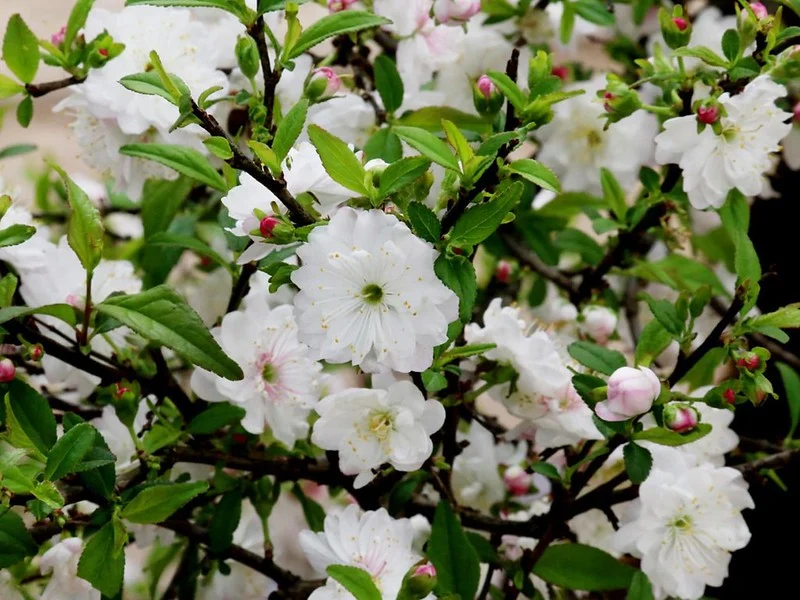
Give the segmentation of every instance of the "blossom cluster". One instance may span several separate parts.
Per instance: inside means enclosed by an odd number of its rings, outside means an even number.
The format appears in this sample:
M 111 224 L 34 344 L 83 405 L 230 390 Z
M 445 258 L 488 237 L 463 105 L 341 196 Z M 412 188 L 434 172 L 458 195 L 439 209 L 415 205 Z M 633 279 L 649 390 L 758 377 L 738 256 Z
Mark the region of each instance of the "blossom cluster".
M 427 600 L 432 598 L 571 597 L 574 593 L 618 591 L 629 598 L 696 600 L 725 582 L 733 554 L 751 542 L 743 511 L 755 508 L 748 487 L 794 458 L 800 382 L 785 330 L 800 327 L 798 304 L 763 313 L 758 305 L 762 268 L 749 229 L 750 206 L 774 196 L 771 180 L 800 167 L 800 51 L 790 43 L 800 29 L 783 25 L 786 10 L 741 1 L 729 10 L 648 2 L 472 0 L 329 0 L 325 5 L 261 0 L 129 0 L 115 11 L 77 0 L 62 30 L 43 33 L 14 14 L 4 33 L 0 99 L 27 129 L 41 96 L 52 94 L 91 177 L 50 164 L 35 171 L 35 181 L 0 181 L 0 599 L 274 598 Z M 744 454 L 732 423 L 740 405 L 787 401 L 793 426 L 782 443 L 759 442 L 756 455 Z M 42 83 L 42 64 L 63 69 L 65 78 Z M 28 146 L 0 148 L 0 161 L 26 153 Z

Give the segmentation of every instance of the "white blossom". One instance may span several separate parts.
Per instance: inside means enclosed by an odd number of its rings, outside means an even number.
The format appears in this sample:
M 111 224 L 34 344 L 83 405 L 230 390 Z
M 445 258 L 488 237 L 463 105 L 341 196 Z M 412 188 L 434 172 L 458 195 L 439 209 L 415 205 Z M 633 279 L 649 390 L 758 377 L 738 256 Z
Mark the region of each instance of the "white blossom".
M 75 536 L 59 541 L 43 554 L 40 561 L 40 568 L 43 574 L 51 574 L 50 579 L 39 600 L 63 600 L 67 597 L 71 600 L 100 600 L 102 594 L 93 588 L 90 582 L 78 576 L 78 562 L 84 546 L 83 541 Z
M 319 204 L 319 211 L 326 216 L 332 215 L 338 206 L 358 195 L 339 184 L 334 182 L 325 170 L 314 146 L 308 142 L 302 142 L 290 150 L 284 162 L 284 177 L 286 181 L 288 191 L 295 196 L 306 191 L 312 194 Z
M 226 354 L 238 363 L 244 372 L 244 379 L 237 381 L 231 381 L 199 368 L 195 370 L 191 382 L 196 394 L 209 402 L 228 401 L 245 409 L 246 413 L 241 425 L 250 433 L 261 434 L 268 428 L 278 440 L 291 447 L 298 440 L 306 437 L 308 430 L 307 417 L 319 398 L 319 375 L 322 367 L 309 357 L 309 349 L 297 338 L 297 326 L 292 315 L 292 307 L 287 305 L 271 308 L 267 303 L 250 302 L 245 309 L 228 313 L 214 332 Z
M 419 469 L 432 452 L 433 446 L 430 436 L 442 427 L 445 417 L 444 407 L 436 400 L 426 400 L 416 386 L 407 381 L 399 381 L 389 386 L 387 390 L 354 388 L 325 397 L 315 408 L 321 418 L 313 425 L 312 442 L 323 449 L 339 451 L 339 467 L 345 475 L 356 475 L 355 488 L 361 488 L 373 479 L 375 469 L 387 462 L 400 471 L 412 471 Z
M 299 328 L 299 339 L 311 347 L 314 357 L 336 363 L 349 361 L 372 373 L 386 366 L 399 372 L 422 371 L 431 365 L 433 348 L 447 340 L 447 324 L 456 319 L 458 299 L 453 292 L 444 286 L 432 269 L 437 253 L 430 245 L 417 237 L 395 217 L 376 210 L 358 211 L 345 207 L 337 212 L 326 227 L 318 227 L 310 233 L 307 243 L 296 250 L 303 266 L 292 273 L 292 281 L 301 289 L 295 300 L 295 312 Z
M 656 160 L 661 164 L 677 163 L 683 171 L 683 189 L 696 209 L 721 208 L 730 190 L 736 188 L 746 196 L 758 196 L 764 188 L 763 174 L 771 167 L 770 155 L 779 150 L 780 141 L 789 133 L 791 126 L 787 121 L 792 115 L 775 106 L 775 101 L 787 94 L 785 87 L 772 81 L 768 76 L 759 76 L 747 85 L 742 92 L 732 97 L 727 91 L 717 99 L 728 115 L 720 117 L 722 132 L 719 136 L 708 126 L 698 133 L 695 115 L 672 118 L 664 123 L 664 131 L 656 137 Z

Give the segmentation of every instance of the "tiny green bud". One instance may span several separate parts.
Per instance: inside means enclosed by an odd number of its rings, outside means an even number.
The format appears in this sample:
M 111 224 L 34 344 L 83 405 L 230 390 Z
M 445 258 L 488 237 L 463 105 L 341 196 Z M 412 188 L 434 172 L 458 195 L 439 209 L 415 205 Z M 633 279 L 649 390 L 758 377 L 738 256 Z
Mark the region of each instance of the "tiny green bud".
M 244 76 L 250 79 L 256 76 L 260 68 L 260 59 L 258 49 L 255 40 L 248 35 L 238 37 L 235 51 L 238 64 Z
M 684 16 L 681 6 L 676 6 L 672 13 L 663 7 L 659 10 L 658 17 L 662 35 L 667 46 L 672 49 L 676 49 L 687 45 L 691 37 L 692 30 L 691 23 Z

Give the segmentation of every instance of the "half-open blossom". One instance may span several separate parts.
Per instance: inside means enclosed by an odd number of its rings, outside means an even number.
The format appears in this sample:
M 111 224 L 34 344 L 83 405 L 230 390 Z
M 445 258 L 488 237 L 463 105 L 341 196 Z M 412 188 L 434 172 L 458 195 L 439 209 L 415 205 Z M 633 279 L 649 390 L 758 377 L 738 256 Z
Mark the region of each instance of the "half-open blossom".
M 618 318 L 615 312 L 606 307 L 597 305 L 588 305 L 581 312 L 582 320 L 578 322 L 582 332 L 588 335 L 599 344 L 605 344 L 616 330 Z
M 699 421 L 699 415 L 697 410 L 691 406 L 678 403 L 672 403 L 664 407 L 663 417 L 665 426 L 674 431 L 681 433 L 690 431 L 696 427 Z

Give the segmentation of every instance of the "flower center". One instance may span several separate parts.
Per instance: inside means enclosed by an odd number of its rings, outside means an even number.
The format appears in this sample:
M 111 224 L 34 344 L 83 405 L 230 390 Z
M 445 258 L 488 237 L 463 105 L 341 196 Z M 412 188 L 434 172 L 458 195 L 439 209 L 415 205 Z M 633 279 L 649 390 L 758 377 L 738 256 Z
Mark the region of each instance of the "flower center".
M 602 144 L 602 139 L 600 135 L 596 130 L 593 129 L 587 132 L 587 141 L 590 148 L 595 148 Z
M 393 426 L 393 422 L 390 413 L 386 412 L 376 412 L 371 415 L 369 421 L 369 430 L 380 440 L 384 440 L 388 438 Z
M 376 304 L 380 303 L 384 295 L 383 289 L 379 285 L 375 284 L 368 284 L 362 289 L 361 294 L 362 299 L 369 304 Z
M 672 521 L 670 525 L 675 529 L 685 531 L 690 529 L 692 525 L 692 521 L 690 517 L 686 515 L 681 515 L 683 516 L 679 516 Z
M 261 375 L 264 382 L 271 384 L 276 382 L 278 373 L 274 366 L 270 362 L 265 362 L 262 367 Z

